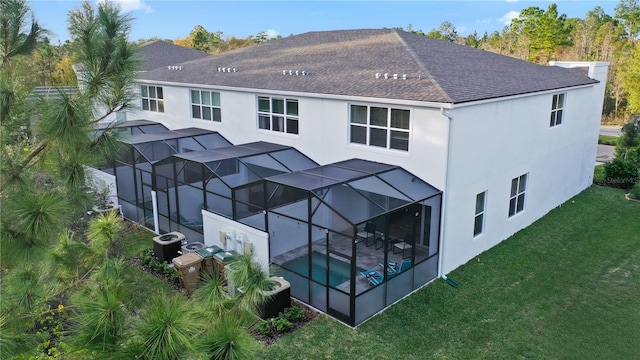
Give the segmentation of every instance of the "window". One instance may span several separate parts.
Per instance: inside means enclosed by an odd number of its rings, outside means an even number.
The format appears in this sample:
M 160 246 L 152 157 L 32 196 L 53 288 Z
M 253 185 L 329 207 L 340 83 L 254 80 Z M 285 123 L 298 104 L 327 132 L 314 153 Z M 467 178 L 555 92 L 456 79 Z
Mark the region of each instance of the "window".
M 141 90 L 142 108 L 143 110 L 164 113 L 164 107 L 163 88 L 158 86 L 153 86 L 141 85 L 140 92 Z
M 258 127 L 261 129 L 292 134 L 299 134 L 299 129 L 298 100 L 294 99 L 263 97 L 258 97 Z
M 399 150 L 408 151 L 409 147 L 410 110 L 358 105 L 351 105 L 350 118 L 350 142 L 365 145 Z
M 527 179 L 527 173 L 519 177 L 512 179 L 511 186 L 510 198 L 509 209 L 509 217 L 510 217 L 524 210 L 525 200 L 525 195 Z
M 192 118 L 212 121 L 221 122 L 220 93 L 216 92 L 195 90 L 191 90 L 191 104 Z
M 550 120 L 550 127 L 553 127 L 562 124 L 563 111 L 564 103 L 564 93 L 562 93 L 553 95 L 552 102 L 552 106 Z
M 486 206 L 486 197 L 487 191 L 477 194 L 476 199 L 475 213 L 474 222 L 474 237 L 479 235 L 483 233 L 484 227 L 484 222 Z

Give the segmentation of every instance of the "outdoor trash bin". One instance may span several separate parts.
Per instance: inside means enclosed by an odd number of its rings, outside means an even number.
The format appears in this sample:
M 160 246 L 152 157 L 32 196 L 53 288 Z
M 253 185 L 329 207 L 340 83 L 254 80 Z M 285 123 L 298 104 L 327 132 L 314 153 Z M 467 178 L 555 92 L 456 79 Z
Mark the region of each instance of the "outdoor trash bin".
M 202 267 L 201 269 L 203 273 L 207 274 L 212 277 L 215 276 L 214 269 L 214 263 L 213 256 L 217 253 L 223 251 L 220 247 L 213 245 L 207 247 L 203 249 L 197 250 L 196 253 L 200 255 L 203 259 L 202 263 Z
M 214 260 L 214 276 L 221 281 L 226 285 L 226 281 L 225 266 L 231 262 L 238 256 L 237 252 L 232 250 L 227 252 L 219 252 L 215 254 L 213 258 Z
M 200 276 L 201 265 L 203 258 L 196 253 L 187 253 L 173 259 L 174 266 L 179 275 L 181 285 L 190 294 L 195 288 Z

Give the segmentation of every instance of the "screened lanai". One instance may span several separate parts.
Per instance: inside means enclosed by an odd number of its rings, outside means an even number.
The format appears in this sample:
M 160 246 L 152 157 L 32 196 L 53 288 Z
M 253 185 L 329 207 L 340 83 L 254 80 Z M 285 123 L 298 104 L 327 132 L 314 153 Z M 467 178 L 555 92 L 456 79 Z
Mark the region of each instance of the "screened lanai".
M 317 167 L 316 163 L 292 147 L 265 142 L 256 142 L 202 151 L 175 154 L 153 165 L 154 187 L 157 195 L 159 227 L 162 232 L 175 231 L 183 231 L 185 226 L 202 234 L 202 208 L 210 211 L 260 229 L 265 228 L 265 218 L 263 211 L 265 207 L 264 178 L 275 175 Z
M 116 182 L 118 197 L 124 216 L 135 221 L 144 221 L 144 224 L 150 228 L 154 229 L 152 195 L 152 164 L 175 154 L 216 148 L 232 145 L 229 141 L 217 132 L 196 128 L 186 128 L 177 130 L 152 133 L 136 134 L 121 140 L 125 145 L 125 149 L 113 161 L 113 170 L 116 177 Z
M 312 169 L 269 177 L 266 181 L 267 221 L 271 262 L 279 267 L 279 273 L 290 282 L 293 296 L 351 325 L 356 325 L 433 279 L 437 276 L 440 216 L 442 192 L 398 166 L 356 159 L 352 159 Z
M 105 141 L 100 138 L 103 134 L 110 132 L 115 133 L 117 139 L 125 139 L 133 135 L 149 133 L 156 133 L 168 131 L 168 128 L 161 124 L 150 120 L 132 120 L 128 121 L 117 121 L 109 123 L 99 124 L 94 135 L 97 141 Z M 112 159 L 108 159 L 100 159 L 100 163 L 96 166 L 98 169 L 113 175 L 114 169 Z
M 167 127 L 160 123 L 148 120 L 140 119 L 139 120 L 119 121 L 113 122 L 106 124 L 100 124 L 97 131 L 98 135 L 102 134 L 105 131 L 113 131 L 121 133 L 123 135 L 128 136 L 140 134 L 146 134 L 164 132 L 169 130 Z

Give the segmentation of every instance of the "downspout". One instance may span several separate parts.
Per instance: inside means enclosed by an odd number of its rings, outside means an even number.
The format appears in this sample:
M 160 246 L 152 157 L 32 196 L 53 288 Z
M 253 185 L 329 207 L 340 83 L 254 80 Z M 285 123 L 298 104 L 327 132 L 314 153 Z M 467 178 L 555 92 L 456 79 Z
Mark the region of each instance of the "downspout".
M 442 223 L 439 244 L 438 276 L 447 279 L 442 269 L 443 266 L 444 240 L 446 236 L 447 206 L 447 196 L 449 189 L 450 176 L 449 175 L 450 168 L 451 148 L 453 128 L 453 118 L 448 111 L 441 107 L 440 110 L 442 115 L 449 119 L 448 133 L 446 165 L 445 180 L 445 188 L 443 192 L 442 210 L 441 208 L 442 216 L 441 221 Z

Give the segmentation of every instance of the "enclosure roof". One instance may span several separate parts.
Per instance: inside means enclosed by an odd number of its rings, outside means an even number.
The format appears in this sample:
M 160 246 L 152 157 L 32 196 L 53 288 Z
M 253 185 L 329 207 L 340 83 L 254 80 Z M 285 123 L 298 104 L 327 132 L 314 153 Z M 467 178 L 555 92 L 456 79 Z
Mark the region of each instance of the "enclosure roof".
M 400 167 L 361 159 L 351 159 L 331 164 L 286 174 L 277 175 L 267 178 L 268 182 L 308 191 L 353 224 L 357 224 L 382 214 L 429 198 L 442 192 Z M 351 200 L 344 201 L 350 197 L 364 199 L 369 202 L 368 208 L 373 209 L 369 217 L 361 212 L 353 210 Z M 327 196 L 333 192 L 336 196 Z M 383 197 L 389 201 L 381 200 Z
M 317 167 L 318 164 L 292 147 L 261 141 L 256 142 L 207 150 L 189 152 L 171 155 L 176 160 L 184 160 L 203 164 L 229 187 L 233 188 L 254 182 L 275 174 L 284 173 Z M 225 167 L 222 173 L 218 172 L 220 162 L 235 159 L 248 173 L 246 177 L 235 177 L 236 172 L 229 173 Z M 164 164 L 171 160 L 165 159 L 157 165 Z
M 151 125 L 160 125 L 165 126 L 159 123 L 150 120 L 140 119 L 132 120 L 117 122 L 99 123 L 98 128 L 103 129 L 110 127 L 120 128 L 123 127 L 146 126 Z
M 137 134 L 122 140 L 121 141 L 127 144 L 133 145 L 157 141 L 174 139 L 190 137 L 199 135 L 212 134 L 217 133 L 217 132 L 209 130 L 197 128 L 188 128 L 176 130 L 169 130 L 165 132 L 154 133 L 148 134 Z
M 252 143 L 244 144 L 239 145 L 199 151 L 172 155 L 176 157 L 196 162 L 204 163 L 226 159 L 243 157 L 287 149 L 293 149 L 292 147 L 266 142 L 256 142 Z

